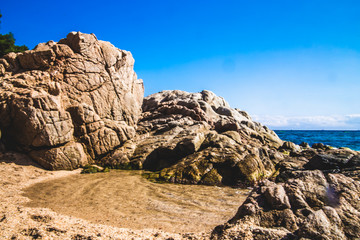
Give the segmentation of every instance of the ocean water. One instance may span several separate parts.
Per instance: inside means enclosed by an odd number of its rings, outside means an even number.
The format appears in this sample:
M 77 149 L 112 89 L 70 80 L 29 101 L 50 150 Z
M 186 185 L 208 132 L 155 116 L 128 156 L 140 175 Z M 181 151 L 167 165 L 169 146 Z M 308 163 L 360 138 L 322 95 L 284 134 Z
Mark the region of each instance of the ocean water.
M 356 151 L 360 151 L 360 131 L 354 131 L 332 130 L 275 130 L 276 134 L 284 141 L 290 141 L 299 144 L 303 142 L 307 142 L 310 146 L 314 143 L 321 143 L 332 146 L 337 148 L 342 147 L 347 147 Z

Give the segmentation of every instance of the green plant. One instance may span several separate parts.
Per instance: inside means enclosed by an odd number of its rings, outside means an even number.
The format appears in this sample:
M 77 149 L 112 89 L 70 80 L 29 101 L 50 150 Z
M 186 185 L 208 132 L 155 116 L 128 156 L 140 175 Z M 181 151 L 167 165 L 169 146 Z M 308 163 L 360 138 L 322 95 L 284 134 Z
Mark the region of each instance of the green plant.
M 83 171 L 82 169 L 81 174 L 88 174 L 102 172 L 108 172 L 111 170 L 107 167 L 103 168 L 93 165 L 86 165 L 83 167 Z
M 0 58 L 7 54 L 7 53 L 14 52 L 22 52 L 28 50 L 28 47 L 24 45 L 20 46 L 15 45 L 15 39 L 13 33 L 9 32 L 8 34 L 0 34 Z M 0 15 L 0 19 L 2 17 L 1 13 Z M 0 22 L 1 24 L 1 20 Z

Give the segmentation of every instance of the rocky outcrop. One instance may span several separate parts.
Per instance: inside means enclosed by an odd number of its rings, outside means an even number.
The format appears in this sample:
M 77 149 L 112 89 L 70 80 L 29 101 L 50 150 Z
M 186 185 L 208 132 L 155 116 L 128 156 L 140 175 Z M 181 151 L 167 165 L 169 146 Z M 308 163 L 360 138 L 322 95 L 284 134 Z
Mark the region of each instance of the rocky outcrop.
M 130 52 L 118 49 L 108 42 L 100 41 L 92 34 L 83 34 L 79 32 L 72 32 L 65 38 L 56 43 L 52 41 L 40 44 L 33 50 L 22 53 L 9 53 L 0 60 L 0 126 L 2 134 L 2 140 L 7 147 L 28 153 L 32 158 L 48 169 L 72 169 L 98 159 L 119 147 L 126 141 L 134 137 L 136 132 L 136 124 L 141 113 L 141 106 L 143 98 L 143 83 L 137 77 L 133 69 L 134 60 Z
M 236 215 L 226 224 L 216 227 L 212 234 L 212 239 L 360 239 L 360 217 L 360 160 L 360 153 L 346 148 L 337 149 L 321 144 L 316 144 L 311 148 L 306 144 L 302 144 L 301 148 L 293 143 L 285 142 L 278 149 L 286 155 L 277 165 L 277 176 L 270 181 L 266 179 L 258 184 L 250 194 L 246 201 L 240 207 Z
M 289 156 L 280 161 L 277 166 L 279 170 L 279 175 L 276 177 L 279 179 L 284 178 L 284 179 L 288 178 L 288 175 L 291 175 L 293 171 L 314 170 L 320 170 L 325 173 L 341 173 L 346 176 L 351 177 L 356 180 L 360 180 L 360 153 L 347 148 L 339 148 L 339 149 L 328 147 L 330 146 L 325 146 L 322 148 L 305 148 L 300 151 L 290 151 Z
M 276 183 L 266 180 L 254 189 L 247 199 L 239 209 L 235 217 L 226 224 L 216 227 L 212 234 L 212 239 L 340 239 L 356 239 L 360 238 L 360 182 L 340 174 L 324 173 L 319 170 L 307 170 L 303 171 L 294 171 L 288 178 Z
M 209 91 L 198 93 L 189 93 L 181 91 L 165 91 L 149 96 L 143 102 L 143 88 L 142 81 L 138 80 L 133 69 L 134 61 L 130 53 L 116 48 L 109 43 L 97 40 L 94 35 L 73 32 L 57 43 L 52 41 L 40 44 L 33 50 L 22 53 L 10 53 L 0 60 L 0 127 L 3 135 L 2 140 L 8 148 L 25 152 L 44 167 L 48 169 L 72 169 L 95 161 L 99 164 L 125 168 L 147 169 L 156 172 L 149 177 L 172 182 L 187 183 L 240 185 L 253 184 L 262 179 L 270 177 L 276 172 L 275 165 L 285 156 L 276 149 L 284 144 L 273 131 L 251 120 L 246 112 L 230 108 L 229 104 L 222 98 Z
M 148 177 L 164 181 L 181 183 L 238 185 L 253 184 L 259 180 L 271 176 L 275 171 L 275 164 L 284 158 L 276 149 L 283 144 L 274 132 L 258 123 L 252 121 L 246 112 L 230 108 L 229 104 L 222 98 L 209 91 L 203 91 L 199 93 L 189 93 L 177 90 L 175 91 L 165 91 L 148 96 L 144 99 L 142 115 L 138 124 L 138 136 L 133 140 L 127 142 L 124 146 L 113 153 L 104 163 L 111 165 L 131 166 L 131 168 L 141 168 L 156 171 Z
M 133 70 L 134 60 L 129 52 L 117 49 L 108 42 L 100 41 L 93 35 L 72 32 L 57 43 L 52 41 L 40 44 L 33 50 L 22 53 L 9 53 L 0 60 L 0 128 L 1 137 L 0 150 L 4 150 L 4 143 L 7 148 L 24 152 L 47 169 L 72 169 L 92 163 L 119 168 L 152 170 L 146 177 L 160 181 L 197 184 L 243 186 L 251 185 L 255 188 L 233 218 L 227 223 L 216 228 L 212 234 L 212 239 L 358 239 L 360 226 L 360 153 L 344 148 L 337 149 L 321 144 L 314 144 L 311 148 L 305 142 L 300 145 L 280 140 L 274 132 L 252 120 L 246 112 L 231 108 L 225 100 L 211 92 L 189 93 L 181 91 L 165 91 L 151 95 L 143 99 L 143 85 Z

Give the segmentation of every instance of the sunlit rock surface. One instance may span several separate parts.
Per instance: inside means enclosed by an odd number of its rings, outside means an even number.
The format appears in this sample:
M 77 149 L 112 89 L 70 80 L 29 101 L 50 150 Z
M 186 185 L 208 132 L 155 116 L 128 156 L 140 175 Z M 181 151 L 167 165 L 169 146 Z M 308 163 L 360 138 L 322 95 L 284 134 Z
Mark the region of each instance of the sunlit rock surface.
M 276 149 L 281 146 L 282 142 L 273 131 L 252 120 L 246 112 L 231 108 L 227 102 L 222 98 L 209 91 L 203 91 L 199 93 L 192 93 L 177 90 L 173 91 L 164 91 L 149 96 L 144 99 L 142 115 L 138 124 L 137 136 L 133 141 L 129 141 L 124 147 L 117 150 L 108 159 L 107 164 L 114 165 L 118 164 L 129 165 L 133 168 L 142 168 L 156 172 L 148 177 L 164 181 L 183 183 L 218 185 L 218 184 L 235 185 L 251 185 L 262 179 L 270 177 L 275 171 L 275 165 L 284 157 Z
M 108 42 L 100 41 L 92 34 L 85 34 L 78 32 L 72 32 L 65 38 L 56 43 L 52 41 L 40 44 L 32 50 L 21 53 L 9 53 L 0 60 L 0 126 L 2 133 L 2 139 L 7 147 L 25 152 L 47 169 L 73 169 L 100 158 L 114 149 L 122 145 L 125 141 L 134 137 L 136 132 L 136 124 L 141 113 L 141 106 L 143 98 L 143 83 L 137 77 L 133 69 L 134 60 L 130 52 L 118 49 Z

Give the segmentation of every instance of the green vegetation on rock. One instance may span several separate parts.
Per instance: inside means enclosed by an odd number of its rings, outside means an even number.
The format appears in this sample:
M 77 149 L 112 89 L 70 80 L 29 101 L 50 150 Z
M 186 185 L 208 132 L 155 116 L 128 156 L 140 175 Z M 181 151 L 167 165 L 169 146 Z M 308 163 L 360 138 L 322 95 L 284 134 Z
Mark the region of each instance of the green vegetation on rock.
M 84 165 L 82 172 L 81 170 L 81 174 L 86 174 L 102 172 L 108 172 L 110 171 L 108 167 L 103 168 L 95 165 L 86 165 L 85 167 Z
M 160 176 L 159 172 L 143 172 L 142 174 L 142 178 L 143 177 L 149 181 L 155 183 L 167 183 L 169 182 L 165 180 L 161 177 Z
M 15 39 L 13 33 L 9 32 L 8 34 L 0 34 L 0 57 L 2 57 L 8 53 L 13 52 L 22 52 L 28 50 L 28 47 L 24 45 L 20 46 L 15 45 Z M 0 15 L 0 19 L 2 17 L 1 13 Z M 0 22 L 1 24 L 1 20 Z

